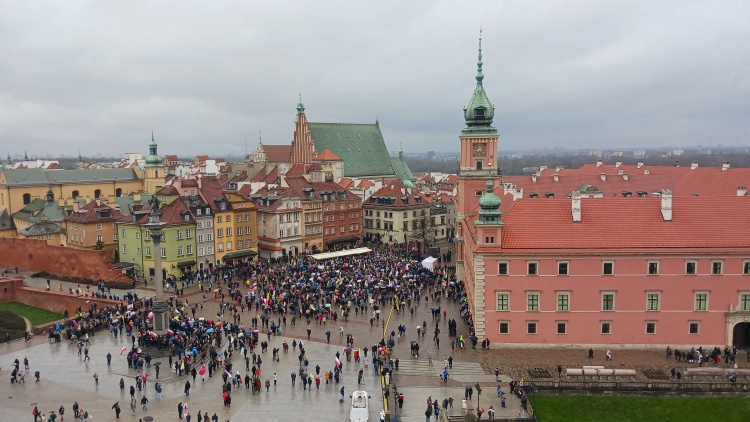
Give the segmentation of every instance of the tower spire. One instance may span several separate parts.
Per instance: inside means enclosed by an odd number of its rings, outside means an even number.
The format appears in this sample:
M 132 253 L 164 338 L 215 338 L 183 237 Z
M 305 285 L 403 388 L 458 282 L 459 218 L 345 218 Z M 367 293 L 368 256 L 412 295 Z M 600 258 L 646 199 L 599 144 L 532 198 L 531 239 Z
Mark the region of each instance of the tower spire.
M 483 62 L 482 59 L 482 30 L 480 26 L 479 40 L 478 43 L 479 44 L 478 49 L 477 73 L 476 77 L 477 83 L 479 85 L 481 85 L 484 77 L 482 71 Z

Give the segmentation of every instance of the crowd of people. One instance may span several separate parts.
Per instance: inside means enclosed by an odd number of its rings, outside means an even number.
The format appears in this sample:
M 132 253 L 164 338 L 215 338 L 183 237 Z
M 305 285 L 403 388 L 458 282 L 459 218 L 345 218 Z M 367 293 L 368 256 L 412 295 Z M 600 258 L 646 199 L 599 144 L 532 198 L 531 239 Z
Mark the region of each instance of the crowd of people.
M 343 257 L 320 262 L 306 256 L 283 260 L 262 260 L 188 274 L 170 285 L 173 291 L 170 301 L 170 328 L 164 333 L 154 333 L 150 301 L 134 297 L 117 305 L 101 307 L 92 302 L 89 309 L 76 309 L 63 325 L 51 329 L 77 345 L 84 363 L 91 352 L 90 337 L 105 332 L 114 338 L 125 336 L 130 340 L 120 353 L 121 358 L 127 360 L 130 377 L 120 379 L 120 390 L 125 390 L 125 379 L 135 380 L 139 393 L 130 385 L 132 413 L 137 414 L 137 394 L 141 395 L 140 405 L 147 410 L 146 382 L 152 369 L 152 354 L 166 354 L 172 375 L 167 382 L 184 382 L 185 401 L 178 408 L 180 418 L 191 419 L 187 402 L 191 389 L 200 375 L 202 384 L 219 373 L 222 382 L 216 388 L 223 407 L 232 407 L 232 394 L 243 388 L 254 394 L 280 382 L 276 372 L 263 366 L 262 354 L 268 349 L 272 336 L 283 335 L 289 325 L 305 324 L 308 341 L 330 342 L 331 330 L 337 327 L 341 338 L 351 314 L 368 317 L 371 328 L 377 324 L 384 328 L 386 323 L 380 311 L 394 309 L 397 313 L 414 312 L 419 304 L 432 298 L 437 307 L 432 319 L 440 320 L 439 300 L 446 296 L 459 301 L 465 293 L 454 275 L 445 273 L 443 269 L 429 270 L 399 251 L 377 250 L 366 255 Z M 321 384 L 344 384 L 342 366 L 352 361 L 371 363 L 374 371 L 390 381 L 392 368 L 399 364 L 391 359 L 391 350 L 396 344 L 396 332 L 392 331 L 375 344 L 367 345 L 356 343 L 353 335 L 346 334 L 346 347 L 325 362 L 311 362 L 301 335 L 290 338 L 300 368 L 289 375 L 292 386 L 299 380 L 303 390 L 319 389 Z M 219 310 L 215 316 L 203 316 L 204 301 L 219 302 Z M 272 348 L 272 361 L 279 361 L 281 356 L 289 353 L 289 342 L 284 340 L 282 348 Z M 197 287 L 199 299 L 191 301 L 182 293 L 190 286 Z M 73 409 L 76 417 L 84 420 L 90 416 L 76 403 Z M 197 414 L 198 421 L 213 420 L 201 409 Z M 157 402 L 161 399 L 161 384 L 157 381 L 152 388 L 157 388 Z M 111 295 L 98 284 L 96 295 Z M 360 369 L 357 379 L 358 384 L 365 382 Z M 112 407 L 119 418 L 119 400 Z M 153 367 L 159 381 L 159 361 Z M 437 323 L 433 340 L 439 341 Z M 455 331 L 455 320 L 451 320 L 450 332 Z M 399 326 L 399 338 L 407 328 Z M 339 392 L 342 397 L 346 388 L 342 385 Z M 107 356 L 108 365 L 112 358 L 111 354 Z M 317 335 L 311 339 L 313 328 Z

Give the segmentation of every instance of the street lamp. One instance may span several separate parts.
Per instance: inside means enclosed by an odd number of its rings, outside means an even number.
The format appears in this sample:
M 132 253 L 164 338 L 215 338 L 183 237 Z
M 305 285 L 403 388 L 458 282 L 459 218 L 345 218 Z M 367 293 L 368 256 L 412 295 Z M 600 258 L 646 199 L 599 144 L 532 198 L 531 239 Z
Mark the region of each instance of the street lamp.
M 532 416 L 536 415 L 535 414 L 536 395 L 536 394 L 538 390 L 537 386 L 534 384 L 532 384 L 533 399 L 532 406 Z
M 150 232 L 151 239 L 153 243 L 154 271 L 155 293 L 152 305 L 152 309 L 154 324 L 154 332 L 161 334 L 165 332 L 168 328 L 168 313 L 169 305 L 164 301 L 162 265 L 161 260 L 161 250 L 160 245 L 162 240 L 164 223 L 160 222 L 159 207 L 159 202 L 155 195 L 152 199 L 152 207 L 148 222 L 145 226 Z
M 480 397 L 482 390 L 480 385 L 478 382 L 475 384 L 475 388 L 477 392 L 477 414 L 480 419 L 481 417 L 481 413 L 479 412 L 480 406 Z

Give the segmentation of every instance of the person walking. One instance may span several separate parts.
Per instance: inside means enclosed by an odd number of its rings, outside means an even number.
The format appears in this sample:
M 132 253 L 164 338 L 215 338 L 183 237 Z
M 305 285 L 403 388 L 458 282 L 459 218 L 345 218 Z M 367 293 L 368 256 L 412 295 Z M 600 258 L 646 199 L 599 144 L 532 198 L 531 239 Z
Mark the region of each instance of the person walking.
M 58 412 L 60 416 L 60 420 L 63 421 L 64 421 L 64 415 L 65 409 L 63 405 L 61 405 L 58 410 Z
M 90 361 L 89 351 L 88 347 L 85 347 L 84 350 L 84 357 L 83 362 L 85 362 Z
M 156 396 L 157 400 L 162 400 L 162 387 L 160 383 L 156 382 L 155 385 Z
M 132 412 L 133 416 L 137 415 L 136 414 L 137 405 L 137 401 L 133 398 L 134 399 L 131 399 L 130 405 Z
M 177 408 L 179 419 L 183 419 L 183 404 L 181 401 L 179 404 L 178 402 Z
M 95 381 L 95 385 L 98 386 L 99 384 L 99 376 L 98 371 L 94 371 L 96 372 L 93 375 L 93 377 Z
M 106 357 L 107 359 L 107 365 L 110 366 L 111 366 L 111 361 L 112 357 L 111 353 L 108 353 Z
M 118 402 L 115 402 L 111 408 L 114 409 L 116 416 L 116 418 L 120 418 L 121 409 L 119 404 L 119 400 Z M 77 413 L 78 413 L 76 409 L 76 414 L 74 415 L 76 418 L 78 417 Z
M 124 380 L 122 377 L 119 382 L 120 392 L 124 391 L 125 383 L 124 384 Z
M 145 395 L 141 397 L 141 404 L 143 408 L 143 410 L 146 410 L 147 412 L 147 405 L 149 401 Z
M 184 390 L 186 396 L 189 396 L 191 385 L 189 381 L 190 380 L 187 380 L 185 385 Z

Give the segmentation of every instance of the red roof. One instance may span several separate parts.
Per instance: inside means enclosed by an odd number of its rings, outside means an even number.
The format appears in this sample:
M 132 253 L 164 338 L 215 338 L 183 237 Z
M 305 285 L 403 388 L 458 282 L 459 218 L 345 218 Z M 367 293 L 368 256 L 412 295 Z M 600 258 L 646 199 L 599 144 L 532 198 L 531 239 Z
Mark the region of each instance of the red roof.
M 46 169 L 64 169 L 58 163 L 52 162 L 46 166 Z
M 353 184 L 354 183 L 352 179 L 347 178 L 343 178 L 338 182 L 339 186 L 340 186 L 346 189 L 350 188 Z
M 567 253 L 585 252 L 592 253 L 609 250 L 626 251 L 661 251 L 668 252 L 678 250 L 704 252 L 708 249 L 729 251 L 750 248 L 750 197 L 725 196 L 714 197 L 677 196 L 672 198 L 672 221 L 664 221 L 661 211 L 661 198 L 646 197 L 586 198 L 581 199 L 581 222 L 573 222 L 571 210 L 572 206 L 571 199 L 522 198 L 514 202 L 510 201 L 510 194 L 503 198 L 501 209 L 503 213 L 502 248 L 492 248 L 503 252 L 534 253 Z
M 287 172 L 285 176 L 285 177 L 290 178 L 299 178 L 303 175 L 307 173 L 306 170 L 306 166 L 303 164 L 294 164 Z
M 750 168 L 730 168 L 725 171 L 717 167 L 698 167 L 693 170 L 688 166 L 681 167 L 667 166 L 644 166 L 640 167 L 632 165 L 602 165 L 588 164 L 576 169 L 561 169 L 557 171 L 553 168 L 542 170 L 534 182 L 531 176 L 506 176 L 502 180 L 524 189 L 525 197 L 530 192 L 536 192 L 542 195 L 547 192 L 555 193 L 556 196 L 565 196 L 584 185 L 595 186 L 607 196 L 621 195 L 624 190 L 634 194 L 638 191 L 657 192 L 663 189 L 671 189 L 675 195 L 728 196 L 736 195 L 738 186 L 750 186 Z M 554 180 L 554 174 L 558 174 L 558 181 Z M 603 181 L 601 174 L 605 175 Z
M 170 204 L 162 206 L 159 210 L 160 212 L 160 222 L 168 224 L 174 224 L 178 225 L 193 222 L 193 218 L 186 204 L 180 200 L 175 200 Z M 149 219 L 148 212 L 139 218 L 135 223 L 139 225 L 147 223 Z M 184 215 L 190 215 L 190 221 L 186 222 Z M 144 207 L 144 210 L 151 210 L 151 206 L 147 207 Z
M 316 157 L 315 160 L 320 161 L 343 161 L 343 159 L 331 151 L 330 149 L 326 148 L 323 152 L 319 153 Z
M 122 221 L 129 221 L 130 217 L 122 215 L 119 210 L 110 207 L 104 204 L 98 205 L 96 200 L 87 204 L 76 211 L 65 217 L 65 221 L 67 221 L 84 224 L 91 223 Z M 109 217 L 101 217 L 102 211 L 108 213 Z
M 409 187 L 398 181 L 393 181 L 383 185 L 383 187 L 372 194 L 365 204 L 370 205 L 383 205 L 391 207 L 399 207 L 404 206 L 429 204 L 432 202 L 431 198 L 421 193 L 418 189 Z M 393 201 L 388 203 L 387 205 L 379 203 L 379 199 L 385 197 L 393 198 Z M 420 197 L 420 202 L 417 202 L 416 197 Z
M 156 195 L 179 195 L 179 193 L 176 187 L 172 186 L 166 186 L 156 192 Z
M 219 208 L 214 199 L 214 198 L 218 198 L 225 199 L 223 191 L 221 187 L 221 182 L 215 178 L 207 177 L 203 177 L 201 180 L 201 186 L 198 191 L 200 195 L 203 199 L 211 208 L 214 212 L 219 210 Z
M 263 144 L 263 149 L 269 162 L 282 162 L 286 163 L 291 161 L 291 153 L 292 149 L 291 145 L 267 145 Z

